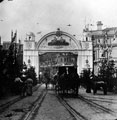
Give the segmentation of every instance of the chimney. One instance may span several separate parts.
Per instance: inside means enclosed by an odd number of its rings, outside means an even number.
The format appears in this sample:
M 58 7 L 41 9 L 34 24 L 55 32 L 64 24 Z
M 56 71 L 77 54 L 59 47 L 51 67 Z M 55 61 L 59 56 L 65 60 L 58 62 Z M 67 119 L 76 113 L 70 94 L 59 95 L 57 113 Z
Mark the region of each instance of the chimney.
M 97 30 L 102 30 L 102 25 L 103 25 L 101 21 L 98 21 L 97 24 Z

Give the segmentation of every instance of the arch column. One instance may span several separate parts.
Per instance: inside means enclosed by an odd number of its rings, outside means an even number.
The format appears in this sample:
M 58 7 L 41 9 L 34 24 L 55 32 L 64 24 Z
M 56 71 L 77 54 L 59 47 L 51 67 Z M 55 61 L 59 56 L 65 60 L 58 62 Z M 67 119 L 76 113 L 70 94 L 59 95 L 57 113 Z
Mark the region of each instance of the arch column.
M 77 62 L 77 69 L 79 75 L 82 69 L 82 51 L 78 51 Z

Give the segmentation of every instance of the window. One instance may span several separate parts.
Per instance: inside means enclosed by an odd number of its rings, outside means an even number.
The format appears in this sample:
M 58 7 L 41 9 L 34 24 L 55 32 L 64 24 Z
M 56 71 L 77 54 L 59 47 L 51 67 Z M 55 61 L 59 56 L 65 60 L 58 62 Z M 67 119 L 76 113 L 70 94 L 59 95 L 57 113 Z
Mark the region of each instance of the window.
M 88 37 L 86 37 L 86 41 L 88 41 Z

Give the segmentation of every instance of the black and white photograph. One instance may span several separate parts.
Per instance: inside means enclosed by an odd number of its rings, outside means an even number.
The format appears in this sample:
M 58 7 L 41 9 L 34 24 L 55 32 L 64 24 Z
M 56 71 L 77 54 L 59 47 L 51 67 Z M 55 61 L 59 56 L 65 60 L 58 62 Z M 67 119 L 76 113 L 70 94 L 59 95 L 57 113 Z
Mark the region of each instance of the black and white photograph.
M 0 120 L 117 120 L 117 0 L 0 0 Z

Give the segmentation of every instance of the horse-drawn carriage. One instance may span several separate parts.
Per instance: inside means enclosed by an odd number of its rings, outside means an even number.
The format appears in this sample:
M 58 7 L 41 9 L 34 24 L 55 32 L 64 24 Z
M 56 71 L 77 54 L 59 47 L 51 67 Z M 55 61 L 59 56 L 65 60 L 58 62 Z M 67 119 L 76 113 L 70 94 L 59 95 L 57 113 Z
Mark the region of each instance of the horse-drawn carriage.
M 107 80 L 100 76 L 96 76 L 90 73 L 92 72 L 89 70 L 84 70 L 82 76 L 81 80 L 82 78 L 82 83 L 80 84 L 84 85 L 82 86 L 86 88 L 86 93 L 91 93 L 91 90 L 93 90 L 93 94 L 95 95 L 99 89 L 100 90 L 103 91 L 104 95 L 108 94 L 107 93 Z
M 55 88 L 57 93 L 60 94 L 71 94 L 78 95 L 78 91 L 80 84 L 79 77 L 77 73 L 77 67 L 73 66 L 68 66 L 69 65 L 65 66 L 58 66 L 58 73 L 55 77 L 56 82 L 56 86 Z

